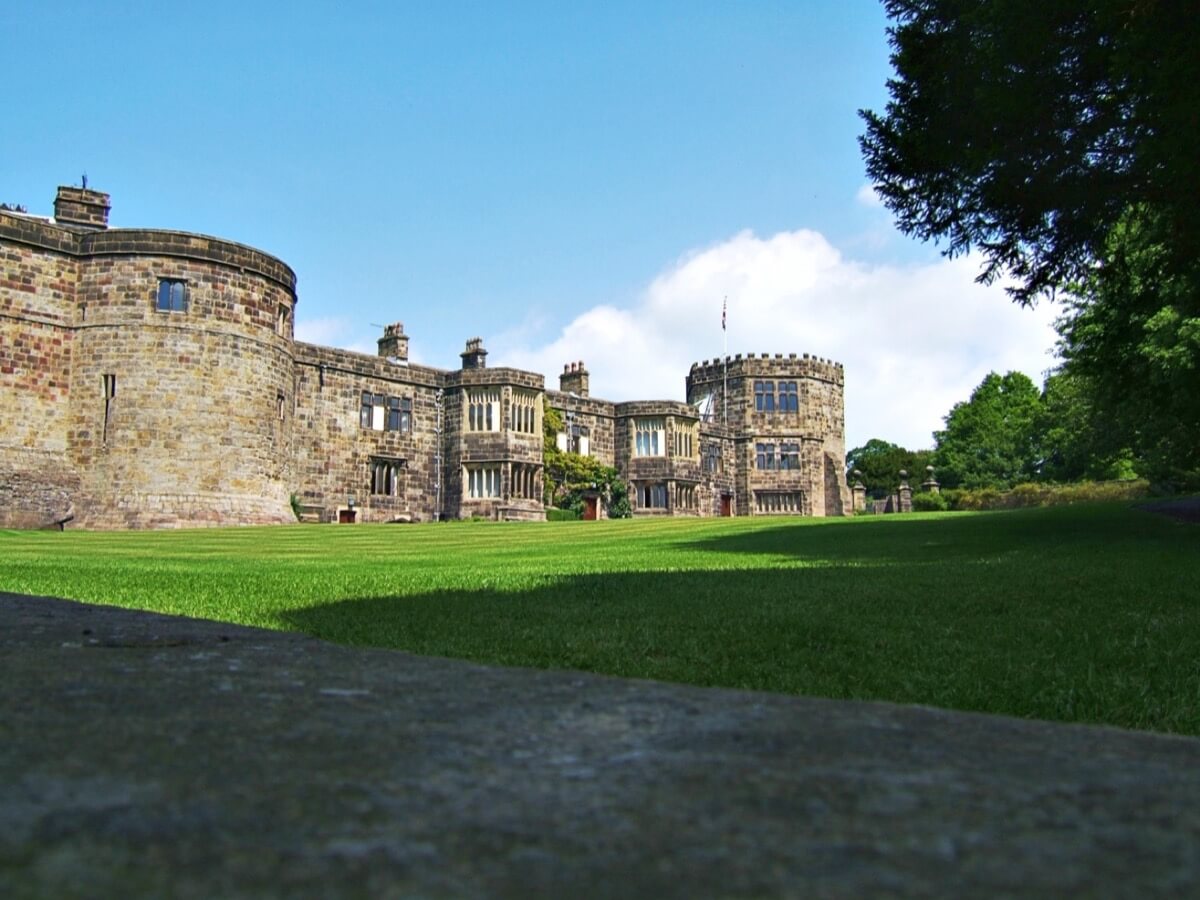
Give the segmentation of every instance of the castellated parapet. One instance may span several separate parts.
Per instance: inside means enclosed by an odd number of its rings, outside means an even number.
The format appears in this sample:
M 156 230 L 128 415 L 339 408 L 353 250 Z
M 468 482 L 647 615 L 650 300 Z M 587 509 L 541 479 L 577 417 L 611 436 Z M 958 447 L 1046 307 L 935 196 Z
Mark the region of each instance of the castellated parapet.
M 296 278 L 290 267 L 273 256 L 232 241 L 169 230 L 108 228 L 109 196 L 99 191 L 65 187 L 57 193 L 54 220 L 0 209 L 0 527 L 131 528 L 292 522 L 296 517 L 321 522 L 426 521 L 441 518 L 543 519 L 543 402 L 564 416 L 558 446 L 616 467 L 628 484 L 634 515 L 837 515 L 849 510 L 841 463 L 844 453 L 841 365 L 807 355 L 734 357 L 694 365 L 687 378 L 687 403 L 665 400 L 616 403 L 591 396 L 584 361 L 567 362 L 554 391 L 539 373 L 488 365 L 482 338 L 468 339 L 458 367 L 447 370 L 411 363 L 403 324 L 387 325 L 374 356 L 294 341 Z

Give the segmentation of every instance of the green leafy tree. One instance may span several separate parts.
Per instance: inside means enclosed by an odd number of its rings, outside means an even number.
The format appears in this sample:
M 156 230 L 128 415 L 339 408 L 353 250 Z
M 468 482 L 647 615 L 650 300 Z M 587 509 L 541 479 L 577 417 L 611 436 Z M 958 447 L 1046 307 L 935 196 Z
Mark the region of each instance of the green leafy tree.
M 936 443 L 935 456 L 939 481 L 946 487 L 985 488 L 1007 488 L 1019 482 L 1032 480 L 1038 476 L 1040 458 L 1037 435 L 1040 413 L 1040 392 L 1028 376 L 1014 371 L 1002 376 L 994 372 L 988 374 L 972 393 L 969 400 L 955 405 L 945 418 L 946 429 L 934 433 Z
M 883 115 L 862 110 L 867 129 L 860 140 L 868 173 L 902 231 L 926 239 L 944 240 L 951 256 L 975 248 L 984 256 L 983 282 L 1008 273 L 1020 282 L 1010 290 L 1023 303 L 1087 276 L 1092 263 L 1103 258 L 1109 235 L 1132 205 L 1155 209 L 1163 234 L 1172 235 L 1166 268 L 1186 271 L 1200 254 L 1200 169 L 1195 160 L 1200 128 L 1200 24 L 1194 0 L 1095 0 L 1086 4 L 1038 0 L 885 0 L 895 77 L 888 82 L 890 100 Z
M 1063 370 L 1092 419 L 1082 428 L 1095 443 L 1087 448 L 1059 440 L 1053 449 L 1077 455 L 1075 462 L 1047 457 L 1051 471 L 1092 471 L 1104 461 L 1135 460 L 1139 471 L 1157 480 L 1184 485 L 1200 483 L 1200 352 L 1200 164 L 1200 20 L 1194 0 L 1095 0 L 1086 4 L 1019 0 L 885 0 L 895 72 L 885 113 L 861 111 L 867 127 L 860 140 L 868 172 L 902 232 L 943 242 L 948 256 L 976 250 L 985 261 L 979 279 L 986 284 L 1003 275 L 1016 280 L 1008 290 L 1023 305 L 1064 292 L 1068 309 L 1060 324 Z
M 1103 263 L 1092 268 L 1074 288 L 1067 313 L 1059 322 L 1063 371 L 1087 387 L 1088 401 L 1097 423 L 1097 453 L 1118 459 L 1124 450 L 1138 458 L 1140 472 L 1158 481 L 1185 486 L 1200 486 L 1200 263 L 1181 273 L 1173 264 L 1160 219 L 1146 210 L 1131 210 L 1111 234 Z
M 585 496 L 590 493 L 598 493 L 610 518 L 626 518 L 632 514 L 628 496 L 628 487 L 615 468 L 603 465 L 593 457 L 558 450 L 557 436 L 565 427 L 560 413 L 544 401 L 543 410 L 543 480 L 545 505 L 571 510 L 582 515 Z
M 1038 474 L 1039 480 L 1060 483 L 1130 479 L 1139 475 L 1132 450 L 1114 439 L 1112 431 L 1098 426 L 1102 420 L 1095 410 L 1094 389 L 1085 377 L 1064 370 L 1048 375 L 1043 387 L 1039 415 L 1035 429 L 1040 461 Z
M 927 466 L 933 464 L 934 451 L 930 450 L 910 451 L 898 445 L 879 439 L 871 439 L 862 446 L 853 449 L 846 454 L 847 472 L 852 485 L 855 479 L 854 472 L 858 470 L 860 479 L 871 497 L 882 498 L 895 491 L 899 483 L 899 472 L 903 470 L 908 472 L 911 485 L 915 488 L 925 479 Z

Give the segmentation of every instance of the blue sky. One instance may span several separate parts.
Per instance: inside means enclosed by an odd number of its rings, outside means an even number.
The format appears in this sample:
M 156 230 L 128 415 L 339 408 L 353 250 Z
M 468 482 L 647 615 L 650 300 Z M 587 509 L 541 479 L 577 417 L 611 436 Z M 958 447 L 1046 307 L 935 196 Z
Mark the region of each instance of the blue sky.
M 284 258 L 299 274 L 298 337 L 370 351 L 380 323 L 404 321 L 415 360 L 453 367 L 466 337 L 483 336 L 493 365 L 519 365 L 545 372 L 552 387 L 564 361 L 585 359 L 598 396 L 682 398 L 687 365 L 721 353 L 720 305 L 729 296 L 728 352 L 808 352 L 846 364 L 848 444 L 875 436 L 923 447 L 947 410 L 992 369 L 1022 368 L 1037 380 L 1049 365 L 1051 310 L 1015 310 L 999 290 L 974 287 L 975 260 L 943 261 L 935 248 L 899 236 L 869 190 L 857 144 L 859 107 L 882 108 L 889 69 L 883 10 L 875 0 L 693 3 L 64 3 L 11 1 L 0 10 L 10 116 L 0 154 L 0 199 L 49 215 L 55 185 L 80 181 L 112 194 L 112 226 L 159 227 L 213 234 L 250 244 Z

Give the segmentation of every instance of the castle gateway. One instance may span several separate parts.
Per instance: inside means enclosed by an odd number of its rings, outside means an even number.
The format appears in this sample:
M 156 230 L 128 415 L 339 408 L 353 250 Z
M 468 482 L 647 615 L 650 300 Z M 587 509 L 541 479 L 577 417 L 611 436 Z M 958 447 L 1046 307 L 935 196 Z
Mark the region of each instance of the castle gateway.
M 686 379 L 687 401 L 610 402 L 590 396 L 583 362 L 565 364 L 558 390 L 547 390 L 542 374 L 488 365 L 481 339 L 468 340 L 458 368 L 442 369 L 409 363 L 408 337 L 399 323 L 386 327 L 375 356 L 294 341 L 296 278 L 288 265 L 256 249 L 217 238 L 166 230 L 108 229 L 109 196 L 87 188 L 59 187 L 52 219 L 0 208 L 0 527 L 147 528 L 294 522 L 293 497 L 308 519 L 337 522 L 427 521 L 442 518 L 542 519 L 543 399 L 561 413 L 565 424 L 557 445 L 616 467 L 629 484 L 634 515 L 844 515 L 851 509 L 844 477 L 843 369 L 836 363 L 803 355 L 739 356 L 694 364 Z

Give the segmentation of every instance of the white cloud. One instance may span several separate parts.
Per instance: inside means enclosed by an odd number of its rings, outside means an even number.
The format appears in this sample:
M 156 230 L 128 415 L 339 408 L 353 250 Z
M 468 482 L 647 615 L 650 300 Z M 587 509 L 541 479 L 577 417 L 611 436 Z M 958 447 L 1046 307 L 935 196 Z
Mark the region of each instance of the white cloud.
M 883 200 L 871 184 L 863 184 L 856 193 L 856 201 L 861 205 L 870 208 L 883 209 Z
M 336 346 L 338 341 L 350 328 L 349 320 L 339 317 L 327 317 L 311 319 L 304 319 L 297 317 L 294 329 L 295 340 L 327 346 Z
M 665 270 L 629 306 L 599 305 L 574 318 L 550 344 L 523 347 L 517 334 L 508 334 L 493 347 L 492 362 L 545 373 L 552 388 L 565 362 L 584 359 L 590 372 L 592 395 L 613 400 L 685 398 L 684 380 L 691 363 L 722 355 L 721 298 L 728 296 L 729 353 L 806 352 L 845 364 L 848 448 L 877 436 L 915 449 L 932 445 L 932 435 L 953 403 L 964 400 L 988 371 L 1022 370 L 1040 384 L 1043 371 L 1052 365 L 1053 310 L 1047 303 L 1032 311 L 1015 307 L 1001 288 L 977 286 L 978 260 L 970 257 L 912 266 L 866 264 L 847 258 L 816 231 L 798 230 L 760 239 L 748 230 L 707 249 L 690 253 Z
M 311 319 L 297 319 L 294 331 L 295 340 L 375 356 L 378 351 L 377 339 L 357 333 L 354 325 L 349 319 L 342 317 L 323 317 Z M 421 361 L 410 353 L 410 359 L 414 362 Z

